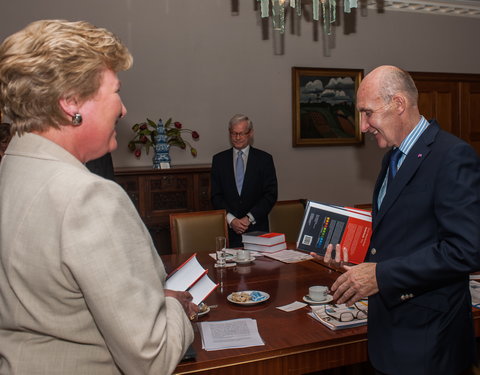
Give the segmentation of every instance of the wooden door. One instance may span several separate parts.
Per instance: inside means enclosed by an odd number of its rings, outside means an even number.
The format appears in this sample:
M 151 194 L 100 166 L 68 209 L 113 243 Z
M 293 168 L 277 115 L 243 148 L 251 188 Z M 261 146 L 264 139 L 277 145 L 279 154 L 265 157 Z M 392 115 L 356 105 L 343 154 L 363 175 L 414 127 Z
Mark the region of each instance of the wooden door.
M 418 103 L 420 112 L 427 120 L 436 119 L 439 124 L 443 129 L 460 137 L 460 115 L 459 110 L 460 96 L 458 82 L 447 80 L 442 76 L 436 77 L 431 75 L 431 73 L 412 73 L 412 77 L 416 84 L 419 94 L 419 98 Z
M 480 156 L 480 82 L 466 82 L 461 84 L 462 99 L 461 106 L 461 111 L 460 113 L 462 126 L 461 133 L 461 138 L 470 143 L 475 149 Z

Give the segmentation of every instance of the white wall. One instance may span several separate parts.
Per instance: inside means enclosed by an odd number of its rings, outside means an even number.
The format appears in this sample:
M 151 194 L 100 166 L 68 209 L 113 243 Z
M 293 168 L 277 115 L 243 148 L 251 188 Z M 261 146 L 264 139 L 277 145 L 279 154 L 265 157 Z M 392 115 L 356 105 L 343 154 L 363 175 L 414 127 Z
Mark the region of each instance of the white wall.
M 363 147 L 343 146 L 296 148 L 291 147 L 292 120 L 291 103 L 291 66 L 365 69 L 366 73 L 380 64 L 394 64 L 411 71 L 480 73 L 480 49 L 475 39 L 480 33 L 480 19 L 387 11 L 381 15 L 371 9 L 363 18 L 357 11 L 347 22 L 356 31 L 346 34 L 344 27 L 345 21 L 341 11 L 340 24 L 329 41 L 333 47 L 326 55 L 322 28 L 303 17 L 300 24 L 300 35 L 292 34 L 287 24 L 284 55 L 274 55 L 271 31 L 269 40 L 262 40 L 261 20 L 254 8 L 257 0 L 240 0 L 240 15 L 231 16 L 231 1 L 223 0 L 17 0 L 2 2 L 0 40 L 34 20 L 46 18 L 84 19 L 111 30 L 121 37 L 134 55 L 134 67 L 121 75 L 123 100 L 129 112 L 121 122 L 118 131 L 119 149 L 113 153 L 115 166 L 151 166 L 150 156 L 137 160 L 127 150 L 127 143 L 131 136 L 130 126 L 148 117 L 153 119 L 173 117 L 188 127 L 198 130 L 201 139 L 197 142 L 198 156 L 195 160 L 187 152 L 174 148 L 172 152 L 173 164 L 209 163 L 213 154 L 228 147 L 227 120 L 235 113 L 246 113 L 255 123 L 255 146 L 272 153 L 276 162 L 280 199 L 307 198 L 333 203 L 348 204 L 369 202 L 383 151 L 377 149 L 375 142 L 367 136 Z M 318 41 L 313 37 L 318 30 Z

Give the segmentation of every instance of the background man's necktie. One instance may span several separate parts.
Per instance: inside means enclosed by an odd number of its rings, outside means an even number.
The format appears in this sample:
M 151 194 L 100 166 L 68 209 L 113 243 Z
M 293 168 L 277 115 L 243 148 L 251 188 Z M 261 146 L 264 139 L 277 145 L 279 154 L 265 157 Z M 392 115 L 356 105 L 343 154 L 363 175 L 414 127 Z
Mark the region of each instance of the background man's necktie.
M 238 151 L 236 163 L 236 180 L 237 190 L 240 196 L 241 193 L 244 177 L 244 166 L 243 153 L 242 151 Z
M 397 148 L 392 151 L 390 158 L 389 165 L 388 183 L 387 188 L 390 186 L 391 182 L 395 176 L 397 172 L 397 168 L 398 162 L 400 158 L 402 155 L 402 150 L 401 152 L 399 148 Z

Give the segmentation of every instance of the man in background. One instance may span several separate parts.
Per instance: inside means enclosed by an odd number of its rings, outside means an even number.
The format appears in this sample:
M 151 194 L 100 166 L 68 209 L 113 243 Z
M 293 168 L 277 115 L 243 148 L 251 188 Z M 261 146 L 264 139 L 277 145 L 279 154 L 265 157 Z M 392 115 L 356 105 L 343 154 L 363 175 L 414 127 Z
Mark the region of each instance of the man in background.
M 214 209 L 225 209 L 227 213 L 227 220 L 229 227 L 229 247 L 242 247 L 242 233 L 253 231 L 269 231 L 268 215 L 277 199 L 277 181 L 273 158 L 268 153 L 250 146 L 254 133 L 252 121 L 246 116 L 238 113 L 229 122 L 230 143 L 234 147 L 214 155 L 212 163 L 211 186 L 211 198 Z
M 91 172 L 110 180 L 115 181 L 113 161 L 112 160 L 111 153 L 106 153 L 105 155 L 99 158 L 89 161 L 85 165 Z
M 357 95 L 357 108 L 361 114 L 361 131 L 373 134 L 380 148 L 392 148 L 385 155 L 374 191 L 372 221 L 373 232 L 365 263 L 345 268 L 347 272 L 340 276 L 332 286 L 336 303 L 351 305 L 360 299 L 368 296 L 368 350 L 370 359 L 378 374 L 401 375 L 449 375 L 468 374 L 475 361 L 475 344 L 469 283 L 469 273 L 480 270 L 480 164 L 478 156 L 470 145 L 441 129 L 434 119 L 430 123 L 419 113 L 417 88 L 407 72 L 392 66 L 381 66 L 367 75 L 360 85 Z M 325 258 L 330 258 L 331 246 Z

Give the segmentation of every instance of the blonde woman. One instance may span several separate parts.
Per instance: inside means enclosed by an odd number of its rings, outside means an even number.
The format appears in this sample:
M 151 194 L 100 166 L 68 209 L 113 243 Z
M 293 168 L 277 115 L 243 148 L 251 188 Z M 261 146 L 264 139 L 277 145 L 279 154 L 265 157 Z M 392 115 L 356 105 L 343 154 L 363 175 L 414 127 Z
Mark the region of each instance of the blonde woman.
M 189 316 L 199 310 L 192 302 L 189 293 L 164 290 L 165 270 L 148 233 L 129 198 L 118 185 L 89 172 L 83 164 L 117 148 L 115 128 L 118 120 L 127 113 L 119 94 L 120 83 L 116 72 L 130 68 L 133 59 L 126 48 L 111 32 L 84 22 L 47 20 L 35 22 L 5 40 L 0 46 L 0 108 L 12 122 L 13 136 L 0 171 L 0 374 L 170 374 L 194 338 Z

